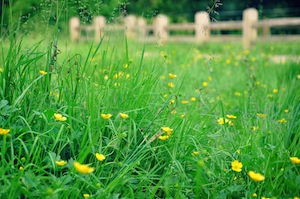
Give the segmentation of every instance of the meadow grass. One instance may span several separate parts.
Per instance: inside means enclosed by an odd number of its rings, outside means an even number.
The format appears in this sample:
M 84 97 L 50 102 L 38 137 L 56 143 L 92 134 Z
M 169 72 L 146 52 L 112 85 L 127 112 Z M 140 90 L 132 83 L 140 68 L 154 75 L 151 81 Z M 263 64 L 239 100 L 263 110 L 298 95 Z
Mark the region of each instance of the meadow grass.
M 299 160 L 290 157 L 300 157 L 299 145 L 300 73 L 299 63 L 288 61 L 274 63 L 271 58 L 275 55 L 288 55 L 299 56 L 299 43 L 288 43 L 284 44 L 262 43 L 248 51 L 243 51 L 240 43 L 212 43 L 199 45 L 182 43 L 168 43 L 160 47 L 154 43 L 142 44 L 122 37 L 106 36 L 100 43 L 73 43 L 64 38 L 59 38 L 55 46 L 46 39 L 40 40 L 25 38 L 3 40 L 1 45 L 0 102 L 0 144 L 1 148 L 0 159 L 1 168 L 0 173 L 0 198 L 195 198 L 299 198 L 300 176 Z M 260 173 L 263 177 L 250 175 L 249 171 Z

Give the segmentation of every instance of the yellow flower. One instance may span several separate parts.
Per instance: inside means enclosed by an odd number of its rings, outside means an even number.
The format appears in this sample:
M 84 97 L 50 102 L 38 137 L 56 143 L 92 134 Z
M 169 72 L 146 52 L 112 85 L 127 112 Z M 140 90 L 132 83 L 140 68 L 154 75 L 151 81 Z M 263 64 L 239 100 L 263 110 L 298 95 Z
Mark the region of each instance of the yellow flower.
M 1 66 L 0 68 L 0 73 L 2 73 L 3 72 L 3 68 Z
M 209 86 L 208 85 L 208 82 L 204 82 L 201 84 L 205 87 Z
M 295 164 L 300 164 L 300 159 L 297 157 L 290 157 L 290 160 Z
M 257 194 L 255 193 L 254 192 L 252 196 L 254 197 L 257 197 Z
M 59 161 L 56 161 L 56 163 L 55 161 L 56 165 L 61 166 L 65 166 L 63 165 L 67 164 L 67 162 L 63 160 Z
M 281 119 L 277 121 L 280 123 L 286 123 L 288 121 L 284 118 Z
M 183 118 L 187 115 L 185 114 L 181 114 L 181 116 L 179 117 Z
M 273 93 L 278 93 L 278 89 L 273 89 Z
M 10 131 L 10 129 L 6 129 L 0 128 L 0 135 L 5 135 L 9 133 Z
M 255 126 L 253 126 L 252 129 L 253 131 L 257 131 L 259 127 Z
M 86 174 L 92 173 L 94 170 L 95 169 L 85 164 L 81 164 L 77 162 L 74 162 L 74 166 L 75 168 L 79 173 Z
M 157 137 L 161 140 L 164 141 L 170 137 L 167 135 L 163 135 L 165 136 L 161 136 Z
M 286 109 L 285 108 L 284 113 L 288 113 L 289 111 L 290 110 Z
M 232 169 L 233 171 L 240 172 L 242 171 L 243 164 L 237 160 L 235 160 L 231 163 Z
M 237 117 L 235 115 L 229 114 L 231 115 L 226 115 L 227 118 L 232 119 L 236 119 Z
M 197 151 L 195 151 L 191 153 L 193 154 L 191 155 L 195 156 L 199 154 L 199 152 Z
M 197 98 L 193 97 L 189 99 L 191 100 L 189 101 L 195 102 L 197 100 L 195 99 Z
M 174 104 L 175 102 L 174 98 L 173 100 L 170 100 L 170 104 Z
M 129 117 L 129 115 L 124 113 L 119 113 L 120 117 L 124 119 L 130 118 Z
M 102 154 L 98 153 L 95 154 L 95 155 L 97 159 L 97 160 L 102 161 L 106 159 L 106 156 Z
M 251 179 L 256 182 L 261 181 L 263 181 L 265 178 L 262 174 L 253 172 L 254 171 L 249 171 L 248 174 Z
M 169 78 L 173 79 L 177 77 L 177 75 L 171 73 L 167 74 L 169 75 Z
M 175 109 L 171 111 L 171 114 L 175 115 L 176 113 L 177 115 L 177 111 Z
M 185 105 L 188 104 L 188 101 L 186 100 L 182 100 L 181 103 L 181 104 Z
M 267 117 L 266 116 L 266 114 L 261 113 L 257 113 L 257 116 L 261 118 Z
M 84 198 L 89 198 L 90 196 L 90 195 L 86 193 L 84 194 L 83 195 Z
M 112 114 L 101 114 L 101 117 L 106 120 L 111 118 L 112 116 Z
M 224 125 L 225 123 L 231 125 L 229 126 L 233 126 L 233 122 L 230 120 L 222 118 L 220 118 L 216 121 L 221 125 Z
M 169 137 L 172 133 L 173 131 L 174 130 L 168 127 L 161 127 L 162 130 L 166 133 L 167 133 L 167 134 Z
M 19 168 L 20 171 L 23 171 L 24 169 L 21 165 Z
M 262 197 L 261 199 L 272 199 L 270 198 Z
M 239 92 L 235 92 L 234 95 L 237 96 L 241 96 L 241 93 Z
M 58 113 L 54 113 L 55 120 L 58 121 L 66 121 L 67 119 L 67 118 L 62 116 L 62 115 Z
M 297 78 L 300 79 L 300 74 L 299 75 L 298 73 Z
M 173 88 L 176 86 L 171 82 L 169 82 L 168 85 L 168 87 Z
M 38 72 L 42 75 L 46 75 L 48 73 L 46 72 L 47 71 L 41 70 Z
M 104 75 L 104 80 L 108 80 L 109 76 L 108 75 Z

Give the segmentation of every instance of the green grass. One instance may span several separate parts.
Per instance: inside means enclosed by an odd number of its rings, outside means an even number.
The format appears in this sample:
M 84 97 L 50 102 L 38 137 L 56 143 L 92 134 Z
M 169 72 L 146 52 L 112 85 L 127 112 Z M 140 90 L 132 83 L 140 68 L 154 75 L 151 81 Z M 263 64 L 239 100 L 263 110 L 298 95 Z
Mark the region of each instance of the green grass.
M 53 56 L 54 47 L 49 40 L 11 39 L 1 44 L 0 103 L 0 127 L 11 131 L 6 135 L 0 135 L 0 177 L 0 198 L 84 198 L 83 194 L 88 194 L 93 198 L 255 198 L 252 194 L 257 193 L 257 198 L 290 198 L 299 197 L 300 177 L 299 165 L 291 163 L 290 156 L 300 157 L 299 145 L 300 75 L 299 64 L 293 62 L 275 63 L 269 58 L 275 55 L 290 55 L 299 56 L 299 42 L 282 44 L 261 43 L 248 52 L 243 51 L 240 43 L 216 43 L 199 45 L 169 43 L 163 46 L 158 46 L 154 43 L 144 44 L 134 42 L 121 37 L 116 38 L 107 37 L 98 44 L 84 43 L 75 44 L 59 37 L 57 45 L 59 54 Z M 81 174 L 74 167 L 74 161 L 94 167 L 95 171 L 89 174 Z M 230 119 L 234 126 L 217 124 L 220 117 L 226 118 L 227 113 L 235 115 L 237 119 Z M 255 183 L 247 174 L 251 170 L 265 175 L 265 180 Z M 173 134 L 164 141 L 158 138 L 164 126 L 172 128 Z M 242 172 L 233 172 L 231 164 L 235 159 L 243 163 Z M 59 113 L 66 117 L 67 121 L 56 121 L 53 113 Z M 98 161 L 94 155 L 101 152 L 107 158 L 103 161 Z M 114 115 L 107 121 L 100 116 L 104 113 L 109 113 Z M 55 163 L 62 159 L 68 163 L 61 167 Z M 119 112 L 128 114 L 129 118 L 121 119 Z M 176 78 L 170 79 L 168 73 L 177 74 Z M 43 70 L 48 73 L 42 76 L 39 70 Z M 267 114 L 262 119 L 257 113 Z M 174 88 L 167 87 L 170 82 L 174 84 Z M 282 123 L 277 121 L 283 118 L 287 121 Z M 195 101 L 189 100 L 194 97 Z

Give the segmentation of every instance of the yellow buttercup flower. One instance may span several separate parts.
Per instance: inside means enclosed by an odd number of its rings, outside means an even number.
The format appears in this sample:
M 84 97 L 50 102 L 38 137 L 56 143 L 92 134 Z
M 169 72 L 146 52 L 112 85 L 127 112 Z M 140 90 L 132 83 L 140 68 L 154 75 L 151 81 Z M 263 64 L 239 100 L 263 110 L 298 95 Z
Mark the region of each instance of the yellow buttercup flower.
M 98 160 L 100 161 L 104 161 L 106 158 L 106 156 L 102 154 L 98 153 L 95 154 L 95 155 L 97 159 Z
M 267 117 L 266 116 L 266 114 L 261 113 L 257 113 L 257 116 L 261 118 Z
M 46 72 L 47 71 L 41 70 L 38 72 L 42 75 L 46 75 L 48 73 Z
M 21 165 L 19 168 L 20 171 L 23 171 L 24 169 Z
M 78 162 L 74 162 L 74 166 L 75 168 L 79 173 L 86 174 L 92 173 L 94 170 L 95 169 L 85 164 L 81 164 Z
M 158 138 L 163 141 L 167 140 L 169 137 L 168 135 L 163 135 L 165 136 L 159 136 Z
M 169 88 L 174 88 L 176 86 L 171 82 L 169 82 L 168 85 Z
M 5 135 L 9 133 L 10 131 L 10 129 L 6 129 L 0 128 L 0 135 Z
M 185 105 L 188 104 L 188 101 L 186 100 L 182 100 L 181 103 L 181 104 Z
M 199 154 L 199 152 L 197 151 L 195 151 L 191 153 L 193 154 L 191 155 L 195 156 Z
M 240 95 L 241 97 L 241 93 L 239 92 L 235 92 L 234 95 L 239 97 Z
M 230 114 L 231 115 L 227 115 L 225 116 L 229 119 L 234 119 L 238 118 L 234 115 Z
M 290 160 L 295 164 L 300 164 L 300 159 L 297 157 L 290 157 Z
M 174 104 L 175 102 L 174 98 L 173 100 L 170 100 L 170 104 Z
M 189 101 L 195 102 L 197 100 L 195 99 L 197 98 L 193 97 L 189 99 L 191 100 Z
M 2 67 L 0 67 L 0 73 L 2 73 L 4 71 Z
M 63 165 L 67 164 L 67 162 L 63 160 L 59 161 L 56 161 L 56 163 L 55 161 L 56 165 L 61 166 L 65 166 Z
M 208 85 L 208 82 L 204 82 L 201 84 L 205 87 L 209 86 Z
M 287 113 L 290 111 L 287 109 L 285 109 L 284 112 Z
M 224 125 L 225 123 L 231 125 L 229 126 L 233 126 L 233 122 L 231 120 L 225 119 L 221 117 L 221 119 L 220 117 L 217 121 L 220 125 Z
M 66 121 L 67 119 L 67 118 L 58 113 L 54 113 L 55 120 L 58 121 Z
M 254 171 L 250 171 L 249 170 L 248 175 L 252 180 L 257 182 L 262 181 L 266 178 L 261 174 L 259 173 L 255 173 Z
M 171 73 L 167 74 L 169 75 L 169 78 L 173 79 L 177 77 L 177 75 Z
M 101 114 L 101 117 L 106 120 L 111 118 L 112 116 L 112 114 Z
M 90 195 L 86 193 L 84 194 L 83 195 L 84 198 L 89 198 L 90 196 Z
M 257 197 L 257 194 L 255 193 L 254 192 L 252 196 L 254 197 Z
M 273 93 L 278 93 L 278 89 L 273 89 Z
M 240 172 L 242 171 L 243 164 L 237 160 L 235 160 L 231 163 L 232 169 L 233 171 Z
M 124 113 L 119 113 L 120 117 L 124 119 L 130 118 L 129 117 L 129 115 Z
M 280 123 L 286 123 L 288 121 L 284 118 L 281 119 L 277 121 Z
M 174 130 L 168 127 L 161 127 L 162 130 L 166 133 L 167 133 L 167 134 L 169 137 L 172 133 L 173 131 Z

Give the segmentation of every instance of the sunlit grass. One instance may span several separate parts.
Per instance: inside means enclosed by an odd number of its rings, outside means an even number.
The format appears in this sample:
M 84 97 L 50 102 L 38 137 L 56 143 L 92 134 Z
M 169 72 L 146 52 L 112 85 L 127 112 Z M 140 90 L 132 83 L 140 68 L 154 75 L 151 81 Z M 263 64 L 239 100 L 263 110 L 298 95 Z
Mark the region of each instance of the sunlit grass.
M 107 37 L 98 44 L 86 43 L 70 43 L 64 38 L 58 38 L 58 45 L 54 46 L 46 40 L 36 41 L 23 40 L 10 43 L 4 42 L 1 46 L 2 53 L 0 74 L 1 96 L 0 107 L 1 185 L 0 196 L 7 198 L 33 197 L 52 198 L 213 198 L 294 198 L 299 197 L 299 131 L 300 69 L 295 62 L 274 63 L 270 57 L 279 54 L 291 55 L 298 49 L 298 45 L 292 44 L 279 45 L 273 44 L 258 44 L 256 48 L 244 52 L 240 44 L 177 44 L 171 43 L 160 47 L 153 43 L 143 44 L 128 40 L 121 36 L 116 39 Z M 53 56 L 53 49 L 57 47 L 57 54 Z

